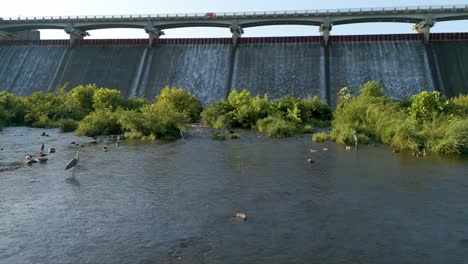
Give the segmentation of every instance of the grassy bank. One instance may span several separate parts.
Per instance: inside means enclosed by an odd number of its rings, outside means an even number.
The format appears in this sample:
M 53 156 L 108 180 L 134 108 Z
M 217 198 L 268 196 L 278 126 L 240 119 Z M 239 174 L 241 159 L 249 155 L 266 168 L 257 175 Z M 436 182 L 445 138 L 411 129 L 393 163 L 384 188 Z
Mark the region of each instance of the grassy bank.
M 468 154 L 468 95 L 462 95 L 448 100 L 438 92 L 430 92 L 424 91 L 407 100 L 395 101 L 385 96 L 379 82 L 368 82 L 361 88 L 359 93 L 355 95 L 346 87 L 339 92 L 338 103 L 332 123 L 332 132 L 327 136 L 339 143 L 350 145 L 354 145 L 354 131 L 356 131 L 358 143 L 363 144 L 374 142 L 380 142 L 388 145 L 396 151 L 407 150 L 417 153 L 422 152 L 434 152 L 446 154 Z M 328 135 L 322 135 L 316 138 L 322 140 Z

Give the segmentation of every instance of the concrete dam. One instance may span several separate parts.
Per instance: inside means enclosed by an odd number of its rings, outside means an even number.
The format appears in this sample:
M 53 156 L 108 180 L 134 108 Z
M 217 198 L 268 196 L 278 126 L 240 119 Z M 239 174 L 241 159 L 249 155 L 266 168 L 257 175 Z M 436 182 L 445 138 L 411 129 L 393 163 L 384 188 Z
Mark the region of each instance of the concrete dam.
M 441 33 L 431 35 L 431 42 L 426 46 L 419 34 L 343 36 L 330 36 L 329 46 L 324 46 L 321 36 L 296 37 L 240 38 L 237 46 L 233 46 L 231 38 L 203 39 L 157 39 L 153 48 L 147 48 L 147 39 L 97 40 L 79 40 L 76 46 L 69 48 L 69 40 L 0 41 L 0 90 L 5 90 L 21 96 L 26 96 L 36 91 L 51 92 L 67 83 L 70 88 L 77 85 L 94 83 L 98 86 L 119 89 L 127 98 L 134 95 L 154 98 L 164 86 L 174 86 L 188 90 L 199 98 L 205 105 L 226 97 L 231 90 L 246 88 L 253 94 L 268 94 L 271 99 L 287 95 L 304 97 L 319 96 L 333 105 L 336 101 L 336 93 L 345 86 L 357 88 L 368 80 L 376 80 L 382 83 L 386 94 L 396 99 L 409 97 L 423 90 L 438 90 L 449 97 L 468 92 L 468 33 Z

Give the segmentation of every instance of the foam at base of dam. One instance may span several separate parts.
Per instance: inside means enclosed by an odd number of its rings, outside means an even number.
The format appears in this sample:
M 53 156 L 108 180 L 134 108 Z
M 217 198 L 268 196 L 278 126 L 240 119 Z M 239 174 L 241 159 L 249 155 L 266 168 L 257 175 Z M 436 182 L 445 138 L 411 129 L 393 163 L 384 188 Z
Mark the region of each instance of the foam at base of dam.
M 425 90 L 434 91 L 434 86 L 430 68 L 424 44 L 420 41 L 391 41 L 387 42 L 354 42 L 335 43 L 330 46 L 330 92 L 332 104 L 336 103 L 336 94 L 341 88 L 346 87 L 359 89 L 365 82 L 373 80 L 379 81 L 383 85 L 385 94 L 395 99 L 400 99 L 409 97 L 421 91 Z
M 324 54 L 320 44 L 316 43 L 277 43 L 273 44 L 243 44 L 238 46 L 236 52 L 232 83 L 232 89 L 241 89 L 246 88 L 254 95 L 258 94 L 262 95 L 267 93 L 270 98 L 277 98 L 288 95 L 303 97 L 319 96 L 324 97 L 325 75 L 323 67 Z
M 5 47 L 0 47 L 0 90 L 4 90 L 12 92 L 17 95 L 22 96 L 26 96 L 36 91 L 48 91 L 53 82 L 61 60 L 66 49 L 65 47 L 35 46 L 7 46 Z
M 182 88 L 192 93 L 205 104 L 214 102 L 226 97 L 227 93 L 226 89 L 229 75 L 229 63 L 230 45 L 161 45 L 152 48 L 148 55 L 145 68 L 136 94 L 139 96 L 144 96 L 151 99 L 158 95 L 161 89 L 167 86 Z
M 436 70 L 440 89 L 445 95 L 451 97 L 459 95 L 459 94 L 468 92 L 468 42 L 452 41 L 446 41 L 442 42 L 437 42 L 431 43 L 431 49 L 434 55 L 435 61 L 437 66 Z

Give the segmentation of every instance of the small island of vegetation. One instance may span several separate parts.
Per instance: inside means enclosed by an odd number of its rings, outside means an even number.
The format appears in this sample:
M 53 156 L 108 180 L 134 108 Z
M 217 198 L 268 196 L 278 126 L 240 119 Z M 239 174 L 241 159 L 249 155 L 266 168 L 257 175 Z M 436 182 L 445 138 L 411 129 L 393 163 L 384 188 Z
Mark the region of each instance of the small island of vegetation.
M 164 87 L 154 101 L 135 97 L 127 100 L 117 89 L 99 88 L 95 85 L 81 85 L 67 91 L 66 85 L 53 93 L 36 92 L 30 96 L 22 98 L 5 91 L 0 92 L 0 127 L 22 125 L 47 128 L 58 127 L 64 132 L 75 131 L 77 135 L 93 136 L 125 133 L 128 138 L 146 140 L 165 139 L 172 140 L 181 138 L 191 123 L 199 121 L 218 130 L 212 137 L 216 139 L 225 139 L 223 132 L 233 128 L 255 129 L 273 138 L 281 138 L 303 133 L 312 133 L 318 128 L 331 127 L 331 132 L 318 132 L 313 135 L 313 141 L 320 142 L 331 140 L 348 145 L 354 144 L 354 132 L 358 136 L 360 144 L 381 143 L 389 145 L 396 151 L 402 150 L 435 152 L 446 154 L 468 154 L 468 95 L 462 95 L 448 100 L 438 92 L 423 91 L 410 99 L 395 101 L 384 95 L 381 85 L 373 80 L 363 85 L 357 95 L 351 89 L 343 88 L 339 93 L 335 112 L 324 102 L 317 97 L 305 99 L 287 96 L 271 101 L 267 95 L 252 95 L 246 90 L 233 90 L 226 99 L 221 100 L 203 109 L 201 102 L 187 91 L 173 87 Z M 235 134 L 229 138 L 239 138 Z

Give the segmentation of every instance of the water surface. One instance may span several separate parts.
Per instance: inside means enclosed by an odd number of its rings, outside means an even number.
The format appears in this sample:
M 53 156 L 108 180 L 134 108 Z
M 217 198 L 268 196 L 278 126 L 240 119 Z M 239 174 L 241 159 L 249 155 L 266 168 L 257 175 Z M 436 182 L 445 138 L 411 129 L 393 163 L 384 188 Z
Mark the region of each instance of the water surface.
M 393 153 L 383 146 L 363 146 L 357 151 L 345 151 L 343 146 L 328 143 L 326 152 L 311 142 L 310 135 L 278 140 L 269 139 L 252 132 L 241 132 L 240 140 L 212 141 L 210 129 L 192 129 L 185 139 L 170 143 L 143 143 L 124 141 L 118 148 L 109 141 L 81 148 L 80 163 L 73 171 L 64 171 L 65 163 L 74 156 L 73 141 L 88 142 L 88 138 L 79 138 L 69 133 L 46 130 L 50 137 L 40 137 L 42 129 L 20 128 L 6 128 L 0 135 L 0 207 L 0 263 L 465 263 L 468 256 L 468 163 L 466 159 L 441 158 L 436 156 L 421 158 Z M 49 155 L 49 164 L 21 165 L 25 153 L 38 153 L 40 143 L 57 148 L 57 153 Z M 233 220 L 232 213 L 244 211 L 248 218 L 246 222 Z M 106 143 L 110 152 L 101 152 Z M 309 148 L 317 149 L 318 153 L 310 153 Z M 307 163 L 308 158 L 314 159 L 315 163 Z

